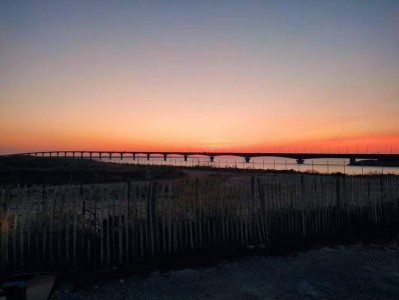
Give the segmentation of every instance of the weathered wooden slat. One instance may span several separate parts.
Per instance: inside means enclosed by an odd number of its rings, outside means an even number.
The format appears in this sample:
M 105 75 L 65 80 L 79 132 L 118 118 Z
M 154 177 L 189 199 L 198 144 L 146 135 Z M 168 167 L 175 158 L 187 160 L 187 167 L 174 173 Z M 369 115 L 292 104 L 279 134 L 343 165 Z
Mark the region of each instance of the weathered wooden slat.
M 398 226 L 399 202 L 399 183 L 398 176 L 381 175 L 364 177 L 289 174 L 270 177 L 253 177 L 249 179 L 233 179 L 217 178 L 213 180 L 202 179 L 175 181 L 133 182 L 76 186 L 71 185 L 54 187 L 43 186 L 21 187 L 12 189 L 0 188 L 1 226 L 0 246 L 2 271 L 37 269 L 46 266 L 54 268 L 71 266 L 108 267 L 117 264 L 131 264 L 163 254 L 222 247 L 233 244 L 237 246 L 264 245 L 280 240 L 308 238 L 334 232 L 338 229 L 353 229 L 360 230 L 366 226 Z

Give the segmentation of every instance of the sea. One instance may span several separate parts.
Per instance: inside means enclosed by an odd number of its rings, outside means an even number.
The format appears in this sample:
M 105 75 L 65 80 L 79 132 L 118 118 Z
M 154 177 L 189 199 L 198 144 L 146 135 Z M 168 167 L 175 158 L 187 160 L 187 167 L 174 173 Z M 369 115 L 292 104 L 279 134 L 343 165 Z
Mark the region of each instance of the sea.
M 341 173 L 351 175 L 370 175 L 393 174 L 399 175 L 399 167 L 379 166 L 360 166 L 349 165 L 349 159 L 308 159 L 302 164 L 297 164 L 296 160 L 277 157 L 261 157 L 251 158 L 250 162 L 245 162 L 244 158 L 231 156 L 216 156 L 213 163 L 209 157 L 201 156 L 189 156 L 186 162 L 182 156 L 174 155 L 169 155 L 165 161 L 163 156 L 154 154 L 148 160 L 146 155 L 136 155 L 135 159 L 131 156 L 126 155 L 121 159 L 119 155 L 114 154 L 111 158 L 108 156 L 102 156 L 101 161 L 108 162 L 147 165 L 162 165 L 173 166 L 196 167 L 231 168 L 244 169 L 269 170 L 291 170 L 303 172 L 327 174 L 336 173 Z M 101 160 L 97 156 L 96 160 Z

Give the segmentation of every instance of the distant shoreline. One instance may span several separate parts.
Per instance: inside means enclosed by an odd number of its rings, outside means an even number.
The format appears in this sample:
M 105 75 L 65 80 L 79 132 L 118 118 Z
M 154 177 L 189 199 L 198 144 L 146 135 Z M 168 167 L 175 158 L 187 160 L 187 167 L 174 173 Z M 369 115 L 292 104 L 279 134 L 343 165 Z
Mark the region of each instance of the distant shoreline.
M 383 167 L 381 166 L 388 167 L 399 167 L 399 161 L 394 160 L 390 161 L 371 160 L 359 160 L 354 162 L 352 161 L 347 165 L 352 166 L 358 166 L 377 167 Z
M 179 166 L 157 165 L 147 165 L 120 163 L 107 162 L 85 159 L 80 159 L 68 157 L 52 157 L 15 156 L 0 158 L 0 184 L 11 185 L 17 185 L 48 184 L 52 185 L 71 184 L 83 184 L 104 183 L 134 181 L 146 181 L 168 179 L 174 180 L 208 176 L 249 176 L 269 174 L 275 175 L 282 174 L 304 174 L 309 175 L 316 174 L 330 176 L 336 175 L 340 176 L 345 175 L 339 172 L 326 174 L 307 171 L 303 172 L 291 169 L 283 170 L 265 169 L 267 170 L 255 169 L 223 168 L 200 166 L 193 167 Z M 380 161 L 358 161 L 350 163 L 351 166 L 381 166 Z M 383 165 L 387 167 L 390 166 L 395 167 L 399 166 L 399 162 L 393 162 L 396 164 Z M 366 176 L 368 175 L 347 175 L 345 176 Z

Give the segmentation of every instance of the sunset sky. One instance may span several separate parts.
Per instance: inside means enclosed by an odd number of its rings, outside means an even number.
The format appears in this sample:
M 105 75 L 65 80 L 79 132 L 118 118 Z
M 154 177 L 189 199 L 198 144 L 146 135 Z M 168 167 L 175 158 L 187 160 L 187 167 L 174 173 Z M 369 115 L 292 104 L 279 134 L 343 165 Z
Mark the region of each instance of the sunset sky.
M 30 1 L 0 0 L 0 154 L 40 150 L 129 150 L 308 151 L 399 152 L 399 0 L 233 1 L 229 0 L 207 1 Z

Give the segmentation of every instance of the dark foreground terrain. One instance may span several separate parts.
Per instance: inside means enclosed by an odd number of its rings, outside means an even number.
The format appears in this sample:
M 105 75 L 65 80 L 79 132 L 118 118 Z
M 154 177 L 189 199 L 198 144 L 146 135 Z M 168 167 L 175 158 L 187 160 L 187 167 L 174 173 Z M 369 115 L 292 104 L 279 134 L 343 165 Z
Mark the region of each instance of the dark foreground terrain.
M 18 156 L 0 157 L 0 184 L 7 185 L 25 185 L 42 184 L 51 185 L 104 183 L 132 181 L 160 180 L 165 179 L 179 179 L 192 177 L 199 178 L 203 177 L 224 176 L 234 177 L 251 175 L 259 173 L 297 173 L 293 170 L 283 171 L 268 171 L 237 169 L 220 169 L 208 167 L 186 167 L 168 166 L 142 165 L 119 163 L 112 163 L 86 159 L 66 157 L 48 157 Z
M 41 184 L 57 185 L 60 184 L 83 184 L 98 183 L 121 182 L 129 180 L 143 180 L 170 179 L 181 178 L 185 176 L 183 172 L 177 168 L 157 166 L 149 166 L 101 162 L 92 160 L 64 157 L 57 158 L 24 156 L 13 156 L 9 157 L 0 157 L 0 184 L 24 185 Z
M 180 269 L 176 271 L 154 272 L 132 276 L 121 276 L 117 278 L 97 280 L 87 284 L 81 282 L 78 286 L 68 281 L 60 280 L 55 289 L 52 299 L 399 299 L 399 246 L 398 239 L 389 242 L 368 244 L 359 243 L 348 246 L 334 246 L 324 247 L 282 255 L 261 255 L 247 256 L 232 262 L 223 262 L 212 266 Z
M 114 268 L 97 273 L 84 274 L 80 271 L 60 274 L 52 299 L 399 299 L 399 238 L 394 231 L 389 239 L 347 243 L 326 241 L 293 251 L 282 248 L 271 251 L 267 249 L 257 250 L 249 248 L 247 252 L 235 256 L 208 254 L 208 259 L 203 257 L 194 263 L 190 263 L 191 256 L 183 263 L 173 260 L 142 269 L 119 270 Z M 235 177 L 246 176 L 260 171 L 238 170 L 189 169 L 161 166 L 145 166 L 109 163 L 69 158 L 0 157 L 0 185 L 22 185 L 43 184 L 48 185 L 120 182 L 130 180 L 179 179 L 179 178 L 223 176 Z M 363 228 L 363 234 L 370 235 L 369 231 Z M 273 172 L 266 176 L 274 176 L 280 172 Z

